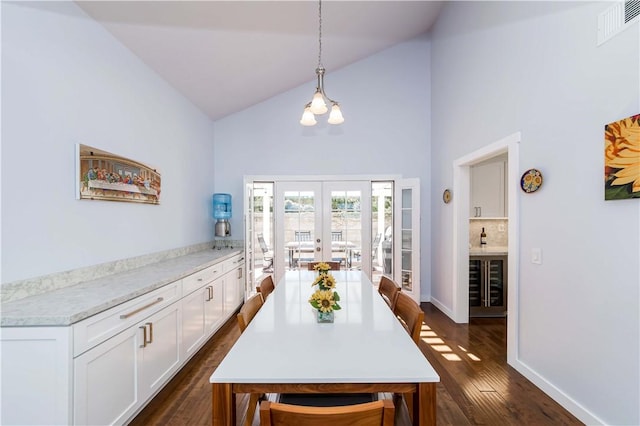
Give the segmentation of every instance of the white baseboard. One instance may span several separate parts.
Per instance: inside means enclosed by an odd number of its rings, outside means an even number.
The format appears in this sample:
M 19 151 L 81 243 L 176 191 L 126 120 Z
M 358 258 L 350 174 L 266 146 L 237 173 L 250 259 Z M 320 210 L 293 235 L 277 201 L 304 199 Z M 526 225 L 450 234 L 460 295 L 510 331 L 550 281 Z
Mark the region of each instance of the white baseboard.
M 551 398 L 559 404 L 582 422 L 588 425 L 605 425 L 606 423 L 562 391 L 531 368 L 525 363 L 518 359 L 514 362 L 509 364 Z M 453 320 L 454 316 L 453 311 L 446 306 L 436 298 L 432 296 L 430 302 L 451 319 Z
M 596 416 L 544 378 L 522 361 L 517 360 L 512 365 L 517 371 L 543 391 L 546 394 L 581 421 L 587 425 L 605 425 L 606 423 Z
M 446 306 L 441 302 L 435 298 L 431 297 L 430 303 L 431 303 L 435 306 L 452 320 L 454 320 L 454 318 L 453 311 Z

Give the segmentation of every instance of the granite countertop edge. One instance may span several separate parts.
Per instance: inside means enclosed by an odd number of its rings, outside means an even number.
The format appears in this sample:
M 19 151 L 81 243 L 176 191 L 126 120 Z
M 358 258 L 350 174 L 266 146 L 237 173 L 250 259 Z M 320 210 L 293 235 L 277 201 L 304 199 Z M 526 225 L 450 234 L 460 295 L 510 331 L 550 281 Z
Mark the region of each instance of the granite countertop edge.
M 11 327 L 70 326 L 87 318 L 177 281 L 187 276 L 241 253 L 243 249 L 231 249 L 213 250 L 209 249 L 169 259 L 124 272 L 117 273 L 94 280 L 81 283 L 42 294 L 0 304 L 1 313 L 0 322 L 1 327 Z

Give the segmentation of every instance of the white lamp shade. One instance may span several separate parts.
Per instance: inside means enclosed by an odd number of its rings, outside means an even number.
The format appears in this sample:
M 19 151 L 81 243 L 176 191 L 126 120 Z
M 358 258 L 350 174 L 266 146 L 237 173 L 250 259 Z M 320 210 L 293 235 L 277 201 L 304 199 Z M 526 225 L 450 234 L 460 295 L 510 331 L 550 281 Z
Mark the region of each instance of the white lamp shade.
M 306 107 L 304 110 L 302 117 L 300 121 L 300 124 L 304 126 L 312 126 L 316 124 L 317 122 L 313 113 L 311 112 L 310 107 Z
M 339 105 L 335 104 L 332 107 L 328 121 L 328 123 L 333 124 L 340 124 L 344 122 L 344 118 L 341 112 Z
M 320 91 L 316 91 L 314 95 L 312 100 L 310 109 L 313 114 L 322 114 L 327 113 L 328 109 L 324 100 L 323 96 Z

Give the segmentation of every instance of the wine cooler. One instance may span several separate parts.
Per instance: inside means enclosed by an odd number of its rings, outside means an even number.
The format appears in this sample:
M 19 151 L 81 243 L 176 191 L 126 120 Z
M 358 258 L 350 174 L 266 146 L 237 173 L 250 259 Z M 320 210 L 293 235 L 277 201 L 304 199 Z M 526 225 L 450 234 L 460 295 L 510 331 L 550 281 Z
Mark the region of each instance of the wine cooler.
M 469 317 L 497 317 L 506 316 L 507 310 L 507 271 L 506 273 L 507 260 L 507 256 L 470 256 L 469 269 Z

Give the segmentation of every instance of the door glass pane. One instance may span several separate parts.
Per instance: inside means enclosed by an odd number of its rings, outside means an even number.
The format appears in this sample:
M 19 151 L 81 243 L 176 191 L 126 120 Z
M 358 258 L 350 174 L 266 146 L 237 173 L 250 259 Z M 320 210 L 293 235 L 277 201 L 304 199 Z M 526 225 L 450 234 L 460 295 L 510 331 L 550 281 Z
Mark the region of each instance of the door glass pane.
M 372 273 L 372 282 L 376 285 L 378 284 L 382 275 L 393 278 L 393 195 L 394 187 L 392 181 L 383 181 L 379 182 L 372 182 L 371 195 L 372 226 L 371 229 L 372 242 L 371 249 Z
M 404 229 L 403 227 L 402 234 L 402 250 L 410 252 L 412 247 L 412 231 L 409 229 Z M 404 267 L 403 265 L 403 269 L 407 269 Z
M 316 237 L 315 222 L 315 193 L 312 191 L 286 191 L 284 194 L 284 217 L 285 265 L 288 269 L 296 269 L 301 267 L 305 267 L 308 262 L 314 260 L 315 246 L 314 241 Z
M 412 229 L 412 225 L 411 221 L 412 211 L 410 210 L 403 209 L 402 214 L 402 228 L 405 229 Z
M 412 189 L 402 189 L 402 214 L 401 218 L 402 238 L 401 244 L 402 274 L 402 288 L 408 291 L 413 291 L 412 282 L 412 267 L 411 263 L 412 253 L 413 236 L 412 227 Z
M 403 189 L 402 192 L 402 207 L 403 209 L 408 208 L 408 209 L 412 208 L 412 194 L 411 189 Z
M 252 245 L 255 249 L 253 251 L 255 259 L 253 263 L 254 267 L 254 278 L 256 281 L 260 280 L 263 273 L 273 273 L 274 255 L 273 247 L 274 237 L 273 196 L 274 182 L 254 182 L 252 194 L 253 224 L 253 238 Z
M 361 266 L 361 256 L 357 253 L 361 246 L 362 224 L 362 214 L 361 205 L 362 195 L 360 191 L 331 191 L 331 259 L 329 260 L 340 262 L 340 267 L 349 269 Z

